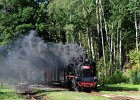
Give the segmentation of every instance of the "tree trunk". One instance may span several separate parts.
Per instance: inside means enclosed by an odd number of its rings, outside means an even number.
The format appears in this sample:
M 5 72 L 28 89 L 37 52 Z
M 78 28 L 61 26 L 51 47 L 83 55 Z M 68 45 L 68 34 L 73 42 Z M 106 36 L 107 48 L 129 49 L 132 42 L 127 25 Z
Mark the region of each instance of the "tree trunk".
M 104 65 L 106 68 L 106 62 L 105 55 L 104 42 L 103 32 L 102 29 L 103 29 L 102 26 L 102 14 L 100 6 L 99 7 L 99 18 L 100 28 L 101 38 L 102 42 L 101 40 L 102 44 L 102 48 L 103 52 L 102 50 L 103 53 Z M 98 1 L 101 2 L 100 0 Z
M 100 5 L 102 14 L 103 19 L 105 27 L 106 39 L 106 40 L 109 45 L 109 39 L 108 35 L 107 24 L 106 20 L 104 16 L 104 11 L 101 0 L 99 0 Z
M 98 59 L 100 59 L 100 42 L 99 44 L 100 40 L 100 36 L 99 38 L 100 34 L 99 25 L 99 5 L 98 0 L 96 0 L 96 15 L 97 25 L 96 23 L 97 30 L 98 42 L 98 47 L 99 45 L 98 49 L 99 47 L 98 52 Z
M 112 63 L 113 61 L 113 71 L 111 72 L 114 72 L 116 68 L 115 69 L 116 63 L 116 51 L 115 47 L 117 47 L 115 45 L 116 43 L 113 44 L 114 48 L 113 54 L 114 52 L 113 57 L 112 61 L 113 59 Z
M 81 35 L 79 31 L 78 34 L 79 41 L 81 41 Z M 81 46 L 81 42 L 79 42 L 80 47 Z
M 87 34 L 88 46 L 88 55 L 90 53 L 91 49 L 90 37 L 89 28 L 87 26 L 86 32 L 87 30 Z
M 120 36 L 119 49 L 119 56 L 120 68 L 122 71 L 122 40 L 121 35 L 122 37 L 122 32 L 120 30 Z
M 113 32 L 110 37 L 110 59 L 109 70 L 111 75 L 112 64 L 112 60 L 113 52 L 112 54 L 113 47 L 112 49 L 113 45 Z M 112 25 L 112 31 L 113 29 L 113 23 Z
M 6 0 L 4 0 L 4 13 L 5 15 L 7 11 L 6 6 Z
M 93 38 L 92 35 L 90 41 L 91 39 L 91 47 L 92 59 L 95 60 L 95 54 L 93 44 Z
M 119 23 L 118 21 L 117 33 L 117 42 L 116 55 L 116 63 L 117 67 L 116 65 L 116 71 L 118 68 L 118 64 L 117 63 L 119 62 L 117 62 L 119 58 Z
M 135 25 L 136 35 L 136 50 L 138 51 L 139 50 L 138 45 L 138 29 L 137 20 L 137 16 L 138 15 L 134 14 Z

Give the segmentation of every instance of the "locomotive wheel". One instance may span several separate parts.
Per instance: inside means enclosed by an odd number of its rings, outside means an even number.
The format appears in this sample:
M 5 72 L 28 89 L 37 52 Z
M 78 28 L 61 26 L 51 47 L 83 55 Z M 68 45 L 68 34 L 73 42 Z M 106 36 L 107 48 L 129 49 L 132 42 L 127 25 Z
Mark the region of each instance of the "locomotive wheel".
M 93 89 L 90 88 L 89 87 L 87 92 L 91 93 L 91 90 Z
M 93 91 L 97 92 L 98 91 L 97 84 L 93 89 Z
M 78 87 L 78 92 L 81 92 L 82 91 L 81 87 Z
M 73 90 L 72 85 L 71 79 L 70 81 L 68 78 L 66 84 L 67 82 L 67 86 L 70 91 Z
M 89 88 L 84 88 L 84 91 L 90 93 L 91 93 L 91 90 L 93 89 Z
M 77 86 L 73 88 L 75 89 L 74 90 L 78 92 L 81 92 L 82 88 L 81 90 L 81 87 Z

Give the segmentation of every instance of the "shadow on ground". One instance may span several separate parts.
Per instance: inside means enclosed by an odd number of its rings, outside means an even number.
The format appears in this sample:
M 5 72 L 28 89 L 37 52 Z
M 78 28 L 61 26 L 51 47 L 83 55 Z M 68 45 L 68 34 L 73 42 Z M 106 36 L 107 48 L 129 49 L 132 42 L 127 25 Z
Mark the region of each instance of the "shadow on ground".
M 124 87 L 117 87 L 113 86 L 115 87 L 111 86 L 112 87 L 108 86 L 103 86 L 105 87 L 100 87 L 99 91 L 100 90 L 105 91 L 139 91 L 138 88 L 134 88 Z

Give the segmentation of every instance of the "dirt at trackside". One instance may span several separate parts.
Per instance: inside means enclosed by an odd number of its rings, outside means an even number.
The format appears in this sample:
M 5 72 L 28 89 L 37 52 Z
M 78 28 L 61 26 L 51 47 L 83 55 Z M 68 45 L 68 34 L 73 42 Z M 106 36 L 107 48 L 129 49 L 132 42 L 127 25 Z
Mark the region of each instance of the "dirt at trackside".
M 90 95 L 93 95 L 105 97 L 109 98 L 111 100 L 140 100 L 140 95 L 139 97 L 135 96 L 122 95 L 114 94 L 108 94 L 97 92 L 91 92 Z M 140 92 L 132 91 L 129 92 L 131 93 L 135 93 L 139 94 Z
M 16 86 L 17 93 L 18 93 L 26 95 L 23 97 L 27 98 L 24 100 L 51 100 L 46 96 L 37 95 L 41 92 L 42 92 L 43 94 L 44 90 L 49 90 L 47 91 L 51 90 L 49 91 L 56 90 L 66 90 L 66 91 L 68 90 L 63 88 L 45 87 L 39 88 L 35 86 L 36 87 L 29 87 L 25 85 L 17 87 Z M 122 91 L 120 92 L 124 92 L 126 93 L 125 95 L 121 94 L 122 95 L 118 94 L 117 94 L 112 91 L 112 92 L 111 94 L 107 93 L 103 93 L 99 91 L 100 92 L 94 92 L 88 93 L 89 95 L 96 96 L 105 97 L 110 99 L 111 100 L 140 100 L 140 91 Z M 36 92 L 33 92 L 34 88 L 35 90 L 36 88 L 40 90 Z M 134 95 L 137 94 L 137 96 Z M 121 91 L 116 91 L 119 92 Z M 126 95 L 127 94 L 129 95 Z

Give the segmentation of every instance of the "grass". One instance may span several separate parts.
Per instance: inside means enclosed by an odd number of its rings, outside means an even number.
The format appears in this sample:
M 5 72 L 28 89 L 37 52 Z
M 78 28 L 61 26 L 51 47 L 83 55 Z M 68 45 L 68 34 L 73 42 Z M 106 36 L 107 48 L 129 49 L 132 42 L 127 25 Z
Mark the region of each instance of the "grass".
M 140 85 L 124 84 L 109 84 L 111 85 L 107 85 L 104 87 L 100 88 L 99 93 L 101 94 L 97 95 L 96 96 L 96 92 L 95 95 L 93 92 L 93 94 L 82 92 L 69 91 L 61 90 L 47 90 L 47 89 L 42 91 L 38 91 L 38 94 L 42 96 L 46 96 L 50 99 L 48 100 L 108 100 L 110 99 L 102 96 L 100 95 L 107 94 L 115 95 L 118 96 L 116 95 L 120 96 L 118 95 L 125 96 L 135 96 L 139 98 L 140 98 L 139 94 L 140 92 Z
M 95 94 L 93 94 L 82 92 L 69 91 L 63 90 L 56 90 L 58 89 L 50 90 L 45 89 L 41 90 L 37 89 L 38 90 L 34 90 L 38 93 L 36 94 L 42 96 L 46 96 L 50 99 L 48 100 L 109 100 L 109 98 L 104 97 L 99 95 L 99 96 Z M 99 92 L 102 94 L 111 94 L 116 95 L 131 96 L 135 96 L 140 98 L 139 94 L 140 92 L 140 85 L 124 84 L 109 84 L 111 85 L 107 85 L 104 87 L 100 88 Z M 22 96 L 19 95 L 15 93 L 16 92 L 12 89 L 8 88 L 3 87 L 5 88 L 0 88 L 0 100 L 23 100 Z
M 1 88 L 0 89 L 0 100 L 23 100 L 21 96 L 15 93 L 15 91 L 11 89 Z
M 140 91 L 140 85 L 124 84 L 111 84 L 109 85 L 104 86 L 106 87 L 101 88 L 101 90 L 106 91 Z
M 136 96 L 140 97 L 139 92 L 140 94 L 140 85 L 125 84 L 109 84 L 111 85 L 106 85 L 106 86 L 101 88 L 100 91 L 101 93 L 112 94 L 117 95 L 132 96 Z
M 82 93 L 78 92 L 66 91 L 62 91 L 56 92 L 58 91 L 52 92 L 48 92 L 50 91 L 46 92 L 46 93 L 42 95 L 46 96 L 45 95 L 51 100 L 110 100 L 108 98 L 104 97 L 96 96 L 86 93 L 80 92 Z

